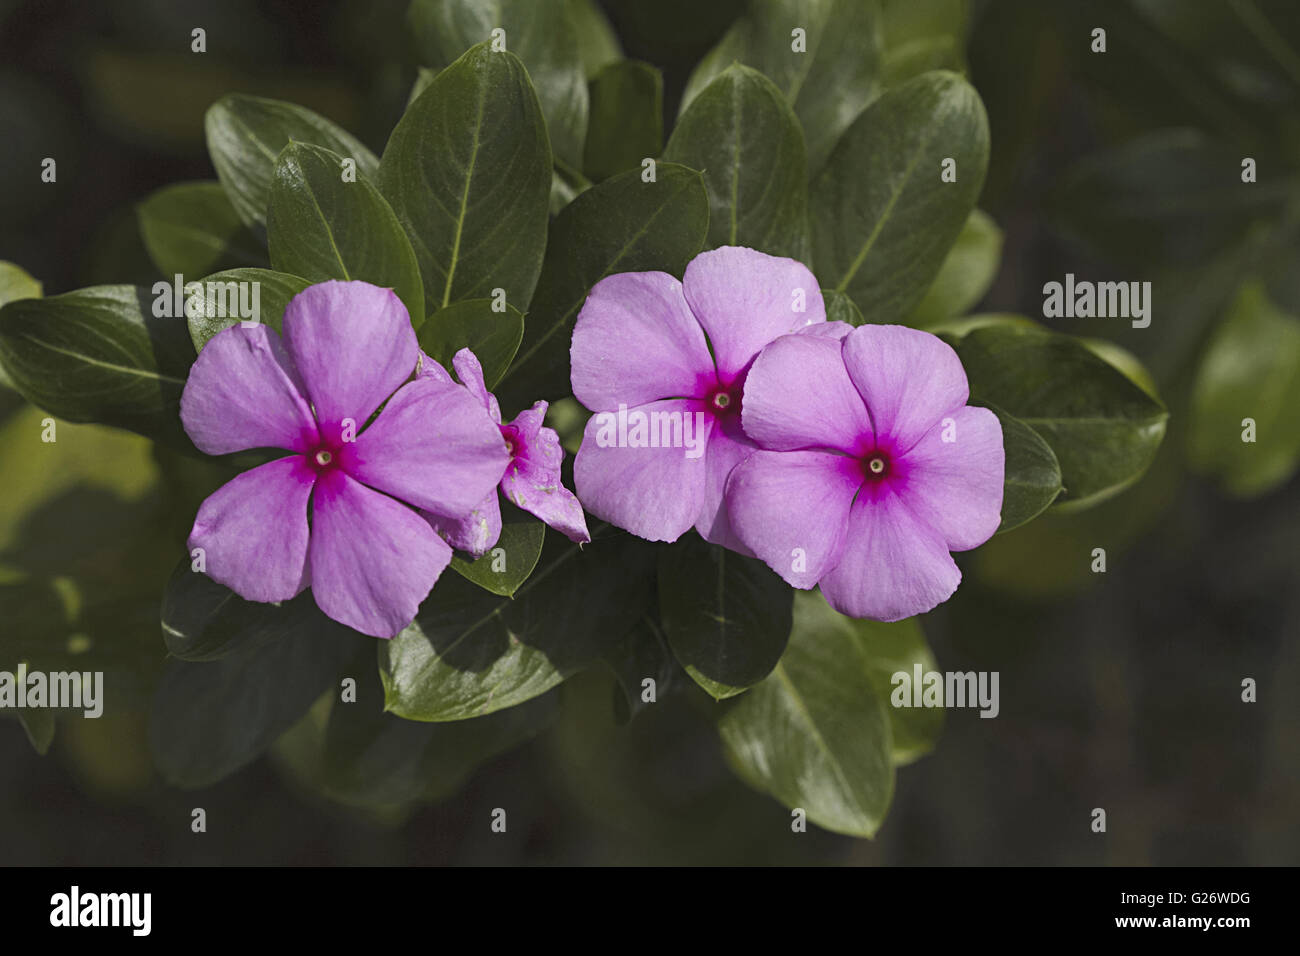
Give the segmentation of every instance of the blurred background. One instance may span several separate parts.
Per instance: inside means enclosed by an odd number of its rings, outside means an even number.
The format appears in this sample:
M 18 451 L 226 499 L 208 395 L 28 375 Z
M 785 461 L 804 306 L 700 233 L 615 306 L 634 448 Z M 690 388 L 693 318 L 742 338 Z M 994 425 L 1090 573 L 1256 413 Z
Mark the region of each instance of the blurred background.
M 790 830 L 788 810 L 737 782 L 724 764 L 709 717 L 697 706 L 652 707 L 624 727 L 609 720 L 610 677 L 593 671 L 561 686 L 555 720 L 529 743 L 485 763 L 436 803 L 381 811 L 349 808 L 320 797 L 304 754 L 315 714 L 258 762 L 203 792 L 171 789 L 152 770 L 146 732 L 150 685 L 163 661 L 157 601 L 212 475 L 123 431 L 63 424 L 47 457 L 30 453 L 43 414 L 0 387 L 0 644 L 40 640 L 47 620 L 76 621 L 67 659 L 94 652 L 115 698 L 99 720 L 61 719 L 48 754 L 39 756 L 17 719 L 0 718 L 0 864 L 1297 864 L 1300 855 L 1300 533 L 1300 346 L 1295 345 L 1300 303 L 1300 9 L 1292 2 L 1133 0 L 1102 2 L 917 2 L 917 28 L 939 39 L 940 64 L 965 68 L 990 113 L 993 155 L 981 205 L 1001 229 L 1002 266 L 976 311 L 1042 316 L 1043 283 L 1078 278 L 1153 282 L 1153 324 L 1140 331 L 1117 319 L 1050 320 L 1065 332 L 1111 340 L 1142 359 L 1172 414 L 1159 459 L 1139 484 L 1089 512 L 1048 515 L 961 558 L 966 579 L 953 600 L 922 620 L 941 669 L 1001 672 L 1001 716 L 953 710 L 934 753 L 899 771 L 892 810 L 874 842 Z M 157 276 L 140 240 L 134 205 L 167 183 L 213 178 L 203 139 L 203 111 L 223 92 L 244 92 L 290 100 L 324 113 L 380 152 L 416 77 L 401 0 L 342 2 L 0 0 L 0 258 L 17 263 L 54 294 L 95 283 L 152 283 Z M 690 70 L 744 7 L 740 1 L 603 0 L 626 54 L 662 68 L 668 129 Z M 1234 422 L 1251 415 L 1269 440 L 1269 461 L 1243 460 Z M 58 157 L 58 183 L 38 183 L 40 159 Z M 509 835 L 490 833 L 489 814 L 508 805 Z M 1107 809 L 1107 834 L 1090 832 L 1092 808 Z M 208 833 L 191 833 L 191 808 L 206 809 Z M 190 53 L 190 30 L 207 30 L 207 53 Z M 1258 682 L 1258 703 L 1241 702 L 1242 679 Z M 1241 182 L 1242 158 L 1256 159 L 1257 183 Z M 1095 547 L 1107 549 L 1107 573 L 1090 572 Z M 1106 53 L 1091 52 L 1093 28 L 1107 29 Z

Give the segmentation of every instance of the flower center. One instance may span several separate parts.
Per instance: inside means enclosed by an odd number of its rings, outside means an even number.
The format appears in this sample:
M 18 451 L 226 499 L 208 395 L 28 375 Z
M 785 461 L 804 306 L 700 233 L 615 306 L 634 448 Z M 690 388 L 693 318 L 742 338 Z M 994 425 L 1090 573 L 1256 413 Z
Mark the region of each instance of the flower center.
M 514 446 L 513 442 L 507 439 L 505 443 L 506 450 L 508 454 L 513 455 L 514 453 Z
M 877 457 L 873 457 L 868 463 L 869 470 L 872 474 L 879 475 L 884 473 L 886 465 L 884 459 Z
M 713 403 L 714 407 L 720 410 L 726 410 L 731 404 L 731 396 L 725 392 L 718 392 L 713 398 Z
M 333 459 L 332 453 L 326 449 L 321 449 L 316 452 L 315 457 L 316 464 L 323 468 L 329 466 Z

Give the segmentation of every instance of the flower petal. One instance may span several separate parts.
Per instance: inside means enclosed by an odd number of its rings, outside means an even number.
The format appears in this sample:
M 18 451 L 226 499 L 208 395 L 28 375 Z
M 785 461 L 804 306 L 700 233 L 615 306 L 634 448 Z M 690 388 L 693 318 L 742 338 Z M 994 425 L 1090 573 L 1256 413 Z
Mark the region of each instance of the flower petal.
M 506 430 L 517 442 L 515 455 L 501 481 L 501 490 L 511 502 L 539 518 L 577 543 L 585 543 L 591 540 L 586 524 L 584 511 L 576 496 L 562 485 L 561 468 L 564 454 L 557 431 L 542 426 L 547 406 L 547 402 L 539 401 L 532 408 L 520 413 Z
M 462 517 L 476 507 L 497 484 L 510 460 L 500 430 L 479 401 L 463 386 L 442 382 L 433 377 L 421 377 L 399 389 L 373 423 L 352 442 L 342 445 L 339 454 L 340 466 L 357 480 L 406 502 L 447 517 Z
M 493 487 L 487 496 L 468 514 L 460 518 L 450 518 L 427 511 L 420 512 L 438 534 L 455 549 L 467 552 L 475 559 L 479 558 L 498 541 L 502 528 L 502 521 L 497 488 Z
M 704 397 L 716 384 L 714 366 L 702 328 L 683 298 L 681 282 L 664 272 L 620 273 L 602 279 L 592 288 L 577 319 L 571 346 L 571 380 L 575 398 L 592 411 L 616 410 L 620 404 L 635 406 L 662 399 Z
M 946 414 L 966 405 L 969 394 L 966 374 L 954 350 L 937 336 L 907 327 L 867 325 L 857 328 L 843 340 L 843 356 L 850 376 L 866 403 L 880 445 L 900 455 L 911 447 Z
M 394 636 L 412 621 L 419 606 L 450 561 L 453 551 L 417 513 L 385 495 L 365 487 L 338 468 L 322 473 L 316 487 L 310 548 L 313 595 L 318 606 L 331 618 L 368 635 L 385 638 Z
M 742 423 L 748 437 L 763 448 L 786 451 L 807 448 L 837 449 L 856 456 L 872 449 L 874 438 L 866 405 L 847 372 L 841 352 L 841 343 L 833 338 L 808 334 L 783 336 L 764 348 L 746 378 L 742 406 Z
M 192 367 L 181 397 L 180 414 L 186 432 L 201 451 L 215 456 L 264 446 L 304 452 L 318 442 L 316 425 L 300 378 L 277 333 L 263 325 L 248 327 L 238 324 L 220 332 L 205 345 Z
M 600 411 L 587 422 L 582 445 L 575 460 L 575 485 L 579 499 L 591 514 L 651 541 L 674 541 L 695 524 L 704 501 L 707 466 L 704 452 L 713 421 L 699 401 L 675 400 L 650 403 L 627 410 L 625 414 Z M 652 430 L 657 442 L 663 437 L 659 426 L 670 426 L 674 420 L 681 423 L 683 444 L 688 430 L 692 441 L 700 441 L 695 447 L 674 447 L 670 440 L 665 447 L 629 446 L 630 441 L 637 441 L 636 422 L 656 421 L 654 430 L 645 424 L 640 435 L 648 441 Z M 703 435 L 697 431 L 697 423 L 703 421 Z M 656 414 L 675 417 L 649 419 Z M 625 419 L 624 429 L 620 429 L 619 418 Z
M 731 525 L 725 497 L 726 483 L 733 469 L 755 451 L 755 445 L 745 437 L 738 424 L 732 419 L 727 426 L 720 427 L 715 423 L 706 451 L 707 476 L 701 510 L 696 520 L 695 529 L 706 541 L 723 546 L 746 556 L 754 556 L 752 552 L 737 535 Z
M 792 259 L 770 256 L 745 247 L 723 247 L 697 255 L 687 267 L 683 281 L 684 298 L 709 337 L 720 380 L 727 386 L 733 383 L 763 347 L 781 335 L 792 333 L 811 324 L 825 322 L 824 302 L 816 278 L 804 265 Z M 802 301 L 803 311 L 796 311 Z
M 429 377 L 442 382 L 449 383 L 453 381 L 452 377 L 441 364 L 421 350 L 419 357 L 419 367 L 415 377 L 420 378 Z
M 999 527 L 1004 485 L 1005 458 L 1001 426 L 995 414 L 985 408 L 965 406 L 947 416 L 933 427 L 899 462 L 900 493 L 914 512 L 924 515 L 927 523 L 943 536 L 950 551 L 963 551 L 976 547 L 989 539 Z
M 811 588 L 840 560 L 850 509 L 863 476 L 855 460 L 842 455 L 819 451 L 778 452 L 758 450 L 732 472 L 725 494 L 733 529 L 750 550 L 790 584 L 801 589 Z
M 953 595 L 962 577 L 941 536 L 915 514 L 889 484 L 881 484 L 879 494 L 869 494 L 866 488 L 859 494 L 849 518 L 843 552 L 836 566 L 820 580 L 821 589 L 833 608 L 849 616 L 894 622 L 932 609 Z
M 375 411 L 414 371 L 420 352 L 406 309 L 393 291 L 358 281 L 328 281 L 308 287 L 287 304 L 283 322 L 285 344 L 305 384 L 323 436 L 337 441 L 344 419 L 352 419 L 354 433 L 362 429 Z
M 461 382 L 485 407 L 495 422 L 500 423 L 502 418 L 496 397 L 487 390 L 481 364 L 474 353 L 469 348 L 463 348 L 457 352 L 453 358 L 453 366 Z
M 244 472 L 216 490 L 200 505 L 187 545 L 189 549 L 203 548 L 206 574 L 249 601 L 274 602 L 289 600 L 305 588 L 308 580 L 307 556 L 309 535 L 308 504 L 317 475 L 302 455 L 290 455 Z

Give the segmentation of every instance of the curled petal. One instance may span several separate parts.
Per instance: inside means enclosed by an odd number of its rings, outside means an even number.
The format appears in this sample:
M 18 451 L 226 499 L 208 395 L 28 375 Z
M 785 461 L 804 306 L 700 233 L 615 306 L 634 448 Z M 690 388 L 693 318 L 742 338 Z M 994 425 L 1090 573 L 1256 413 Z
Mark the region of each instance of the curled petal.
M 557 432 L 541 425 L 548 403 L 539 402 L 521 414 L 505 429 L 517 444 L 514 457 L 501 481 L 501 490 L 512 503 L 529 512 L 577 543 L 587 543 L 590 539 L 582 506 L 574 494 L 562 485 L 561 468 L 564 453 Z
M 367 635 L 389 639 L 407 626 L 451 558 L 452 550 L 416 512 L 387 496 L 367 488 L 337 468 L 323 473 L 316 485 L 310 546 L 313 595 L 318 606 L 331 618 Z
M 461 382 L 486 408 L 495 422 L 501 423 L 501 414 L 496 397 L 487 390 L 481 364 L 474 353 L 469 348 L 462 348 L 453 358 L 453 366 Z
M 305 452 L 318 441 L 316 424 L 292 360 L 275 332 L 261 324 L 249 327 L 238 324 L 220 332 L 206 344 L 191 369 L 181 398 L 180 415 L 186 432 L 201 451 L 213 456 L 265 446 Z
M 206 574 L 248 600 L 270 603 L 289 600 L 306 587 L 308 576 L 307 560 L 309 533 L 308 508 L 316 474 L 301 455 L 291 455 L 246 471 L 215 491 L 200 506 L 188 542 L 189 549 L 202 548 Z

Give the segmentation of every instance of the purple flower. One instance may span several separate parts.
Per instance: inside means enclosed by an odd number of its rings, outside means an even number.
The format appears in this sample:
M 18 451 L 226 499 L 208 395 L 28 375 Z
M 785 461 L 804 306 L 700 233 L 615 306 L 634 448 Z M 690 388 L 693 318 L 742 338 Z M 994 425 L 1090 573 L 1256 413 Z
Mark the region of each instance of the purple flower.
M 266 326 L 232 326 L 210 339 L 195 362 L 181 398 L 181 419 L 196 447 L 214 456 L 266 446 L 293 453 L 250 470 L 221 487 L 200 505 L 188 546 L 203 549 L 207 574 L 248 600 L 264 602 L 286 601 L 310 585 L 319 608 L 331 618 L 366 634 L 388 638 L 407 625 L 449 561 L 453 550 L 410 505 L 448 515 L 467 515 L 496 484 L 509 459 L 497 426 L 466 388 L 428 376 L 409 382 L 420 353 L 406 310 L 392 291 L 361 282 L 330 281 L 309 287 L 291 301 L 283 314 L 283 340 Z
M 1001 427 L 992 411 L 967 405 L 969 383 L 954 350 L 932 334 L 898 326 L 862 326 L 841 337 L 786 336 L 768 346 L 752 367 L 745 389 L 744 430 L 760 449 L 733 471 L 725 491 L 734 529 L 751 550 L 793 586 L 806 590 L 818 584 L 831 605 L 846 615 L 892 621 L 930 610 L 953 594 L 961 575 L 949 552 L 971 549 L 986 541 L 999 526 L 1003 491 L 1004 457 Z
M 487 390 L 481 365 L 472 351 L 466 348 L 459 351 L 453 358 L 453 366 L 462 383 L 484 407 L 499 430 L 510 458 L 499 487 L 507 499 L 580 544 L 591 541 L 582 506 L 574 494 L 561 485 L 561 465 L 564 455 L 557 432 L 542 425 L 548 406 L 548 402 L 540 401 L 521 413 L 510 424 L 502 424 L 499 404 L 495 396 Z M 469 515 L 456 518 L 426 512 L 426 518 L 453 547 L 479 557 L 498 541 L 502 525 L 497 490 L 493 487 Z M 450 376 L 439 364 L 426 356 L 419 374 L 450 382 Z
M 700 254 L 688 265 L 682 282 L 663 272 L 612 274 L 594 285 L 577 320 L 571 348 L 572 384 L 575 397 L 592 412 L 575 463 L 575 483 L 579 498 L 591 513 L 648 540 L 674 541 L 693 525 L 706 540 L 743 550 L 744 546 L 731 531 L 723 496 L 726 480 L 733 467 L 754 449 L 740 426 L 746 374 L 759 351 L 774 339 L 826 320 L 817 280 L 803 264 L 740 247 L 724 247 Z

